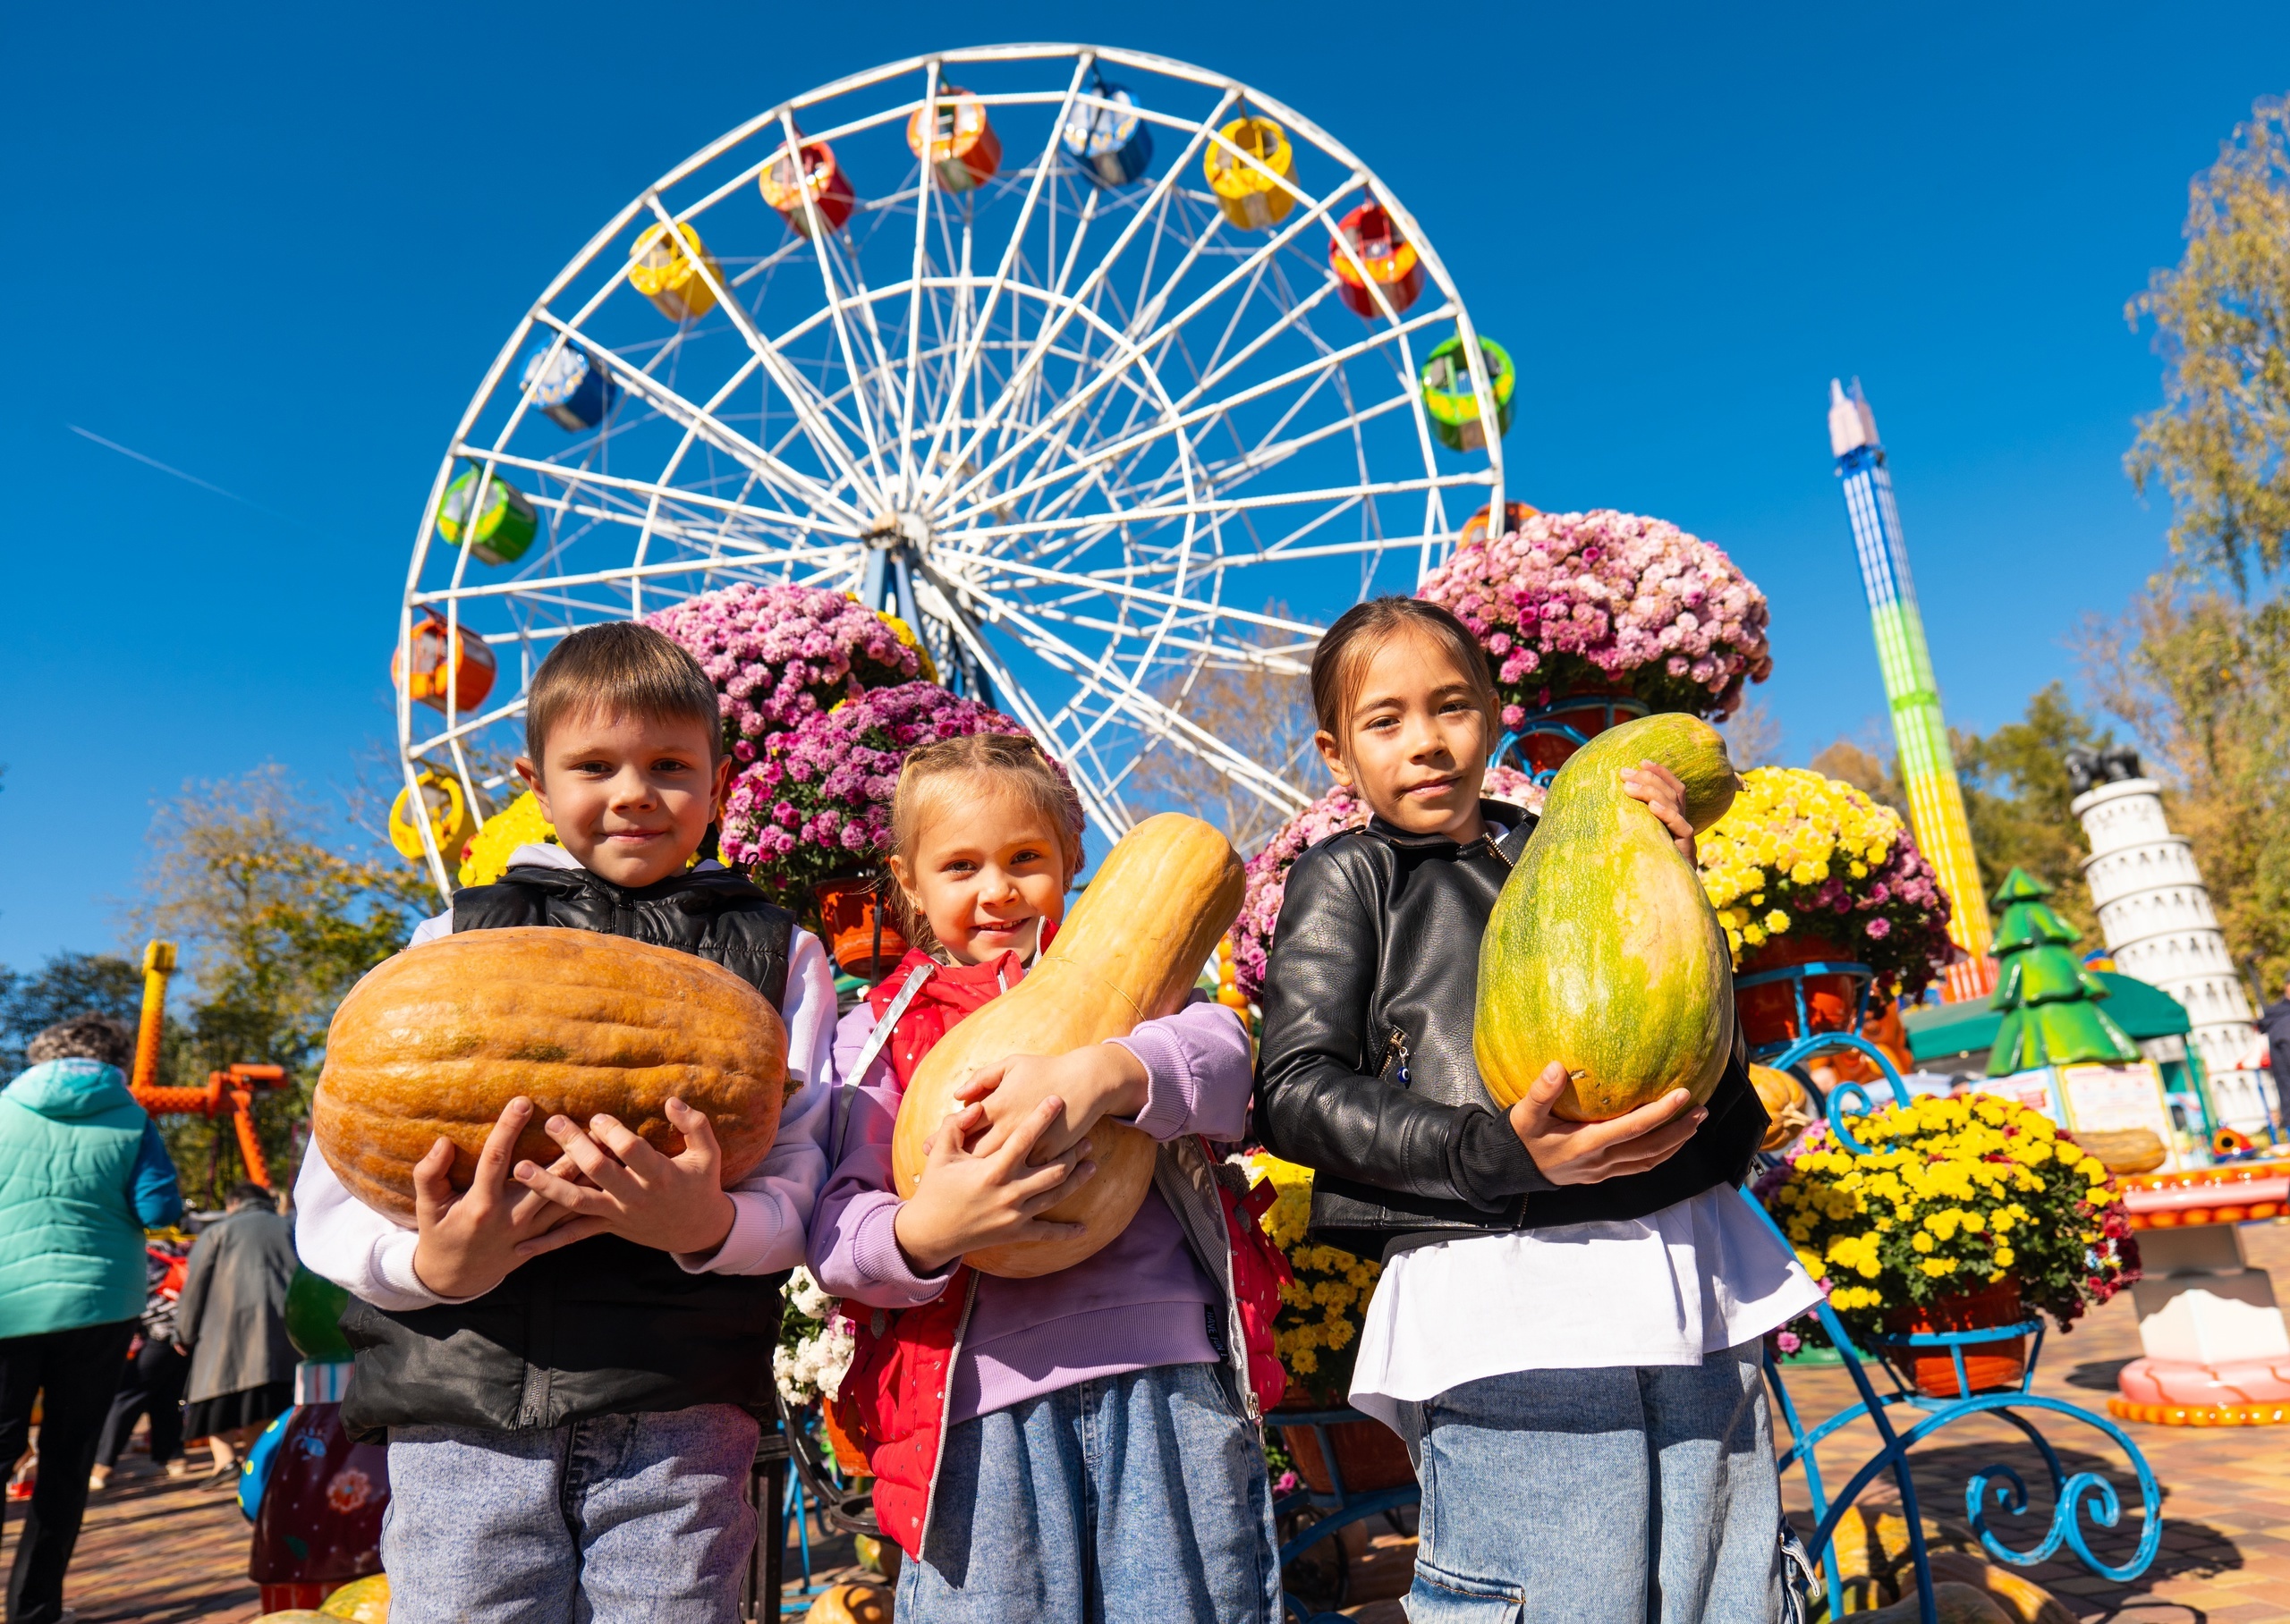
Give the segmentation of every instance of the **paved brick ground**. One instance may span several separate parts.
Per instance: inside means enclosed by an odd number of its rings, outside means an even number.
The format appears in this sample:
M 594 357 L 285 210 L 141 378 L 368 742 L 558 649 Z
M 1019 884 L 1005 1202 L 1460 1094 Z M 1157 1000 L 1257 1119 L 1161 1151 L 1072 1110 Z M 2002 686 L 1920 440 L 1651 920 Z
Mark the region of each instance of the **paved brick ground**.
M 2205 1431 L 2128 1425 L 2164 1488 L 2162 1546 L 2149 1573 L 2127 1586 L 2092 1577 L 2072 1561 L 2052 1561 L 2031 1571 L 2084 1620 L 2149 1624 L 2277 1624 L 2290 1620 L 2290 1428 Z M 92 1503 L 66 1595 L 88 1624 L 243 1624 L 254 1615 L 256 1591 L 245 1576 L 248 1530 L 227 1491 L 168 1484 L 130 1455 L 114 1488 Z M 1963 1521 L 1966 1476 L 1997 1460 L 2017 1467 L 2031 1488 L 2029 1516 L 1992 1516 L 1990 1524 L 2006 1544 L 2023 1550 L 2039 1543 L 2052 1516 L 2044 1472 L 2035 1454 L 2003 1423 L 1963 1422 L 1917 1453 L 1916 1479 L 1927 1517 Z M 2139 1352 L 2128 1295 L 2066 1335 L 2048 1338 L 2035 1390 L 2103 1413 L 2119 1365 Z M 2100 1471 L 2118 1485 L 2125 1508 L 2117 1530 L 2096 1529 L 2091 1544 L 2108 1561 L 2121 1561 L 2139 1540 L 2137 1501 L 2120 1454 L 2102 1434 L 2059 1424 L 2047 1429 L 2069 1472 Z M 1367 1624 L 1402 1624 L 1395 1596 L 1406 1588 L 1412 1542 L 1381 1532 L 1354 1563 L 1352 1614 Z M 2290 1224 L 2245 1225 L 2243 1234 L 2253 1260 L 2274 1273 L 2281 1296 L 2290 1300 Z M 1802 1413 L 1826 1417 L 1847 1402 L 1851 1386 L 1840 1371 L 1801 1370 L 1790 1379 Z M 1828 1482 L 1836 1486 L 1873 1448 L 1873 1431 L 1864 1424 L 1839 1434 L 1821 1453 Z M 849 1562 L 847 1540 L 814 1546 L 821 1569 Z M 1802 1477 L 1793 1475 L 1786 1486 L 1793 1510 L 1806 1505 Z M 1892 1501 L 1882 1486 L 1862 1497 L 1871 1510 Z M 0 1562 L 12 1557 L 16 1522 L 11 1518 Z

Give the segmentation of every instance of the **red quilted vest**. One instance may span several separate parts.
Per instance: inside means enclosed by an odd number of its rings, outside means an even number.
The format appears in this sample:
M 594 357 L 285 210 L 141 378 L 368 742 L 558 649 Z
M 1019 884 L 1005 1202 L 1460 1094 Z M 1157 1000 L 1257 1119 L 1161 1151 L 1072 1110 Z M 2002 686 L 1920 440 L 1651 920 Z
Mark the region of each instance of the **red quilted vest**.
M 946 1290 L 934 1302 L 903 1311 L 871 1311 L 853 1302 L 844 1310 L 855 1323 L 857 1349 L 833 1406 L 836 1425 L 864 1450 L 876 1481 L 872 1501 L 879 1526 L 910 1557 L 920 1560 L 929 1497 L 943 1441 L 946 1400 L 957 1342 L 968 1312 L 973 1282 L 968 1265 L 958 1265 Z M 1024 967 L 1014 952 L 977 966 L 946 967 L 916 950 L 867 995 L 878 1021 L 918 966 L 933 969 L 899 1019 L 885 1050 L 902 1095 L 924 1056 L 953 1025 L 1022 978 Z M 1279 1403 L 1287 1379 L 1276 1354 L 1273 1332 L 1281 1284 L 1293 1278 L 1285 1259 L 1264 1235 L 1258 1222 L 1274 1193 L 1268 1181 L 1243 1197 L 1218 1186 L 1252 1389 L 1267 1410 Z

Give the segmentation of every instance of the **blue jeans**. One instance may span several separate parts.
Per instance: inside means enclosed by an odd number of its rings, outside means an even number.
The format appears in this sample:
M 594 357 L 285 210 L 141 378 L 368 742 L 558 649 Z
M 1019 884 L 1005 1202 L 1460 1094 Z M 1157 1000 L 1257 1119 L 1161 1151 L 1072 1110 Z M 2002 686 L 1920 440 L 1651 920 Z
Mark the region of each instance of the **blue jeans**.
M 1421 1547 L 1406 1612 L 1413 1624 L 1772 1624 L 1783 1616 L 1779 1550 L 1780 1496 L 1757 1342 L 1706 1356 L 1701 1366 L 1532 1370 L 1469 1383 L 1402 1410 L 1421 1462 Z
M 390 1433 L 391 1496 L 381 1538 L 382 1563 L 391 1577 L 394 1624 L 725 1624 L 738 1616 L 741 1586 L 757 1525 L 745 1492 L 759 1436 L 758 1421 L 735 1406 L 710 1404 L 674 1411 L 610 1415 L 547 1429 L 513 1432 L 449 1426 L 396 1426 Z
M 903 1564 L 895 1603 L 899 1624 L 1280 1624 L 1281 1606 L 1268 1482 L 1257 1431 L 1242 1415 L 1220 1366 L 1188 1363 L 1092 1380 L 961 1423 L 948 1429 L 924 1539 L 925 1560 Z

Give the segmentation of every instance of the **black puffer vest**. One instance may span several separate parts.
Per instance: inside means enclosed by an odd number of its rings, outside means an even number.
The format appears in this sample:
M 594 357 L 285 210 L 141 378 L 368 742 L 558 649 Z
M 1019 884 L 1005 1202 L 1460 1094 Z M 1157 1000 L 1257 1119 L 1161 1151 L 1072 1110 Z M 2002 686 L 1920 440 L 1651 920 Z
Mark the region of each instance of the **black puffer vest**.
M 1558 1188 L 1544 1178 L 1480 1078 L 1472 1043 L 1480 947 L 1495 901 L 1536 824 L 1516 808 L 1482 801 L 1488 831 L 1470 843 L 1409 833 L 1380 821 L 1327 838 L 1299 856 L 1289 872 L 1263 991 L 1254 1123 L 1268 1150 L 1315 1170 L 1310 1230 L 1314 1239 L 1370 1257 L 1465 1235 L 1641 1217 L 1744 1175 L 1768 1121 L 1746 1074 L 1746 1049 L 1740 1040 L 1695 1136 L 1667 1161 L 1645 1172 Z
M 686 1273 L 667 1254 L 601 1235 L 525 1263 L 490 1292 L 469 1302 L 394 1314 L 353 1298 L 341 1321 L 357 1360 L 341 1417 L 352 1436 L 372 1436 L 393 1425 L 442 1425 L 505 1430 L 547 1428 L 592 1416 L 677 1409 L 710 1401 L 759 1408 L 771 1402 L 771 1357 L 781 1317 L 780 1287 L 785 1277 Z M 718 868 L 683 874 L 637 891 L 620 888 L 583 869 L 518 866 L 499 884 L 459 892 L 453 908 L 454 931 L 540 926 L 598 931 L 692 952 L 740 974 L 778 1009 L 785 1001 L 793 919 L 743 878 Z

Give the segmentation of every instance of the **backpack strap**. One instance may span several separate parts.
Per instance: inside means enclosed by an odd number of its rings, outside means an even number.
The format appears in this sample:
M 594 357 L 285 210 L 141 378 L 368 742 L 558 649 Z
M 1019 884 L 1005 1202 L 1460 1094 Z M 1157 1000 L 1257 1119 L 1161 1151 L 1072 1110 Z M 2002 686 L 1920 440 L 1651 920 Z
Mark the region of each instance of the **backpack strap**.
M 838 1086 L 832 1111 L 830 1168 L 840 1164 L 851 1101 L 861 1079 L 891 1039 L 897 1023 L 936 968 L 933 964 L 918 965 L 882 1012 L 844 1079 Z

